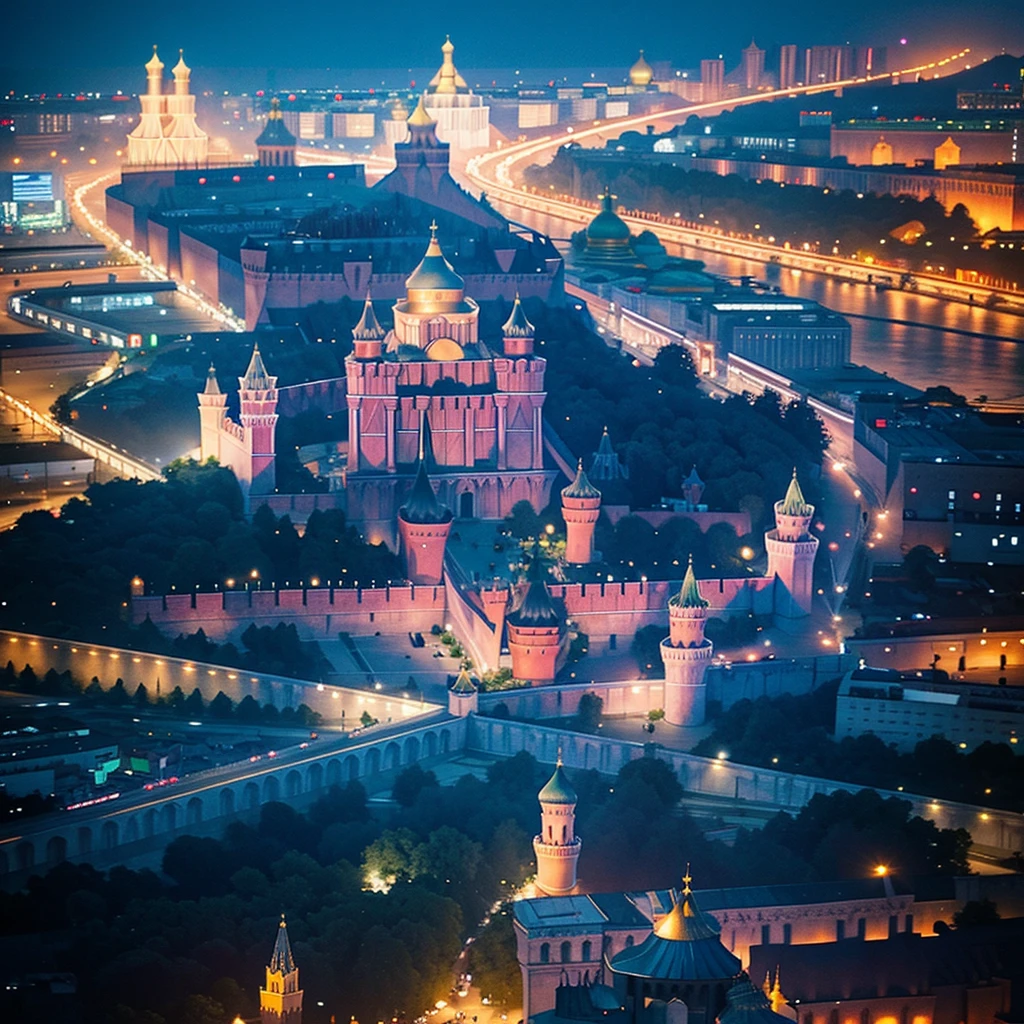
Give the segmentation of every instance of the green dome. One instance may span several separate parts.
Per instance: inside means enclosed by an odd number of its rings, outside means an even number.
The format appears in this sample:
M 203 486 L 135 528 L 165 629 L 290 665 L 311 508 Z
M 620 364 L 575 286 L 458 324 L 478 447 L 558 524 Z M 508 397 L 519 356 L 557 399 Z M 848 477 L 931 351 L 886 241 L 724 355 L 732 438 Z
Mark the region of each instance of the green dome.
M 570 804 L 575 805 L 577 801 L 577 795 L 567 778 L 560 760 L 559 760 L 554 773 L 538 794 L 538 798 L 541 803 L 562 804 Z
M 602 198 L 602 209 L 590 223 L 586 230 L 588 243 L 607 244 L 628 244 L 631 236 L 630 229 L 625 223 L 614 211 L 612 207 L 612 195 L 607 192 Z

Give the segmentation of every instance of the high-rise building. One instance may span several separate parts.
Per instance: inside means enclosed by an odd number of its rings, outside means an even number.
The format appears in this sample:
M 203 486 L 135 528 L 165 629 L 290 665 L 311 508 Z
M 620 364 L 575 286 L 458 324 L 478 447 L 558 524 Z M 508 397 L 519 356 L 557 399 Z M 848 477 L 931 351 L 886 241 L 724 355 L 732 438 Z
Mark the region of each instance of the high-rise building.
M 721 99 L 724 94 L 724 60 L 720 58 L 702 60 L 700 65 L 701 71 L 702 98 L 703 102 L 713 102 Z
M 536 886 L 548 896 L 565 896 L 575 889 L 577 881 L 577 866 L 582 844 L 574 829 L 577 794 L 567 778 L 559 755 L 554 773 L 538 794 L 541 810 L 541 830 L 533 842 L 537 865 Z
M 129 165 L 177 168 L 201 167 L 205 165 L 209 154 L 209 138 L 196 123 L 195 98 L 190 92 L 190 68 L 185 64 L 182 51 L 173 70 L 174 81 L 173 92 L 165 94 L 163 86 L 163 67 L 154 45 L 152 57 L 146 65 L 147 89 L 140 97 L 141 112 L 139 122 L 127 137 Z
M 757 46 L 753 38 L 751 44 L 742 51 L 742 66 L 744 85 L 746 92 L 755 92 L 760 88 L 764 72 L 764 65 L 765 51 Z
M 266 984 L 260 990 L 260 1014 L 261 1024 L 301 1024 L 302 1016 L 303 991 L 299 987 L 299 973 L 293 957 L 288 937 L 285 919 L 282 914 L 270 962 L 266 969 Z
M 780 46 L 779 63 L 779 89 L 789 89 L 797 84 L 798 48 L 796 44 L 785 44 Z

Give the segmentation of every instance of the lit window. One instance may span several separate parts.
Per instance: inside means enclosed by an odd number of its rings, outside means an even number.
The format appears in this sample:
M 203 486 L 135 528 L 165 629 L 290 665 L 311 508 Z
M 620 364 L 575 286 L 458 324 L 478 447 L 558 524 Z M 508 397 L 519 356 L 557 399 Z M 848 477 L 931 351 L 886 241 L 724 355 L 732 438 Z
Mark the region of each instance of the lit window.
M 953 500 L 954 499 L 956 494 L 955 490 L 949 490 L 947 496 L 949 500 Z

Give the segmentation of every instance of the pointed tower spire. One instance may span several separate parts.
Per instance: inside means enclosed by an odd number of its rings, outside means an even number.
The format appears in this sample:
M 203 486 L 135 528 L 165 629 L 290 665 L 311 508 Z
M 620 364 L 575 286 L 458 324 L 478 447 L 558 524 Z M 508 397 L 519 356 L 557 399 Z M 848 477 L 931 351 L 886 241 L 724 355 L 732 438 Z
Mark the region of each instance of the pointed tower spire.
M 675 599 L 676 604 L 681 608 L 706 609 L 710 603 L 702 597 L 693 568 L 692 554 L 690 554 L 687 569 L 679 592 Z
M 299 986 L 299 973 L 292 954 L 284 915 L 282 913 L 269 965 L 266 969 L 266 985 L 260 989 L 260 1011 L 262 1024 L 301 1024 L 303 993 Z
M 380 324 L 375 314 L 369 289 L 368 288 L 360 319 L 352 329 L 353 345 L 353 358 L 361 360 L 379 359 L 383 352 L 383 341 L 388 333 Z
M 222 394 L 217 380 L 215 366 L 211 361 L 208 372 L 203 394 L 216 396 Z
M 271 377 L 267 371 L 258 347 L 258 341 L 254 346 L 249 365 L 245 374 L 240 380 L 240 387 L 245 390 L 258 391 L 270 391 L 276 386 L 276 377 Z
M 798 517 L 810 514 L 806 511 L 808 507 L 798 481 L 796 467 L 794 467 L 792 477 L 780 510 L 783 515 Z

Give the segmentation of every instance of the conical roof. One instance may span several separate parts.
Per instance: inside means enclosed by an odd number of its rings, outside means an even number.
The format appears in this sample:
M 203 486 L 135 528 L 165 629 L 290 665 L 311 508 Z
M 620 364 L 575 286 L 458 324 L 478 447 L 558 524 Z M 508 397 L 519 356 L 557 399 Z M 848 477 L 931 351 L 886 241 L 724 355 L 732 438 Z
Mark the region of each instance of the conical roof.
M 797 478 L 797 472 L 794 467 L 793 475 L 779 511 L 784 515 L 798 517 L 810 515 L 814 509 L 806 503 Z
M 407 118 L 407 124 L 412 127 L 429 127 L 437 124 L 430 116 L 426 109 L 424 101 L 424 94 L 421 94 L 415 109 L 411 115 Z
M 414 483 L 405 502 L 399 511 L 400 516 L 408 523 L 423 525 L 449 522 L 452 518 L 452 512 L 439 501 L 428 477 L 424 460 L 421 456 Z
M 679 593 L 672 599 L 672 603 L 678 607 L 687 608 L 705 608 L 709 607 L 709 602 L 702 597 L 693 568 L 691 555 L 689 561 Z
M 160 59 L 157 52 L 157 45 L 154 43 L 152 56 L 145 66 L 148 73 L 153 74 L 164 71 L 164 64 Z
M 536 550 L 527 574 L 527 588 L 521 604 L 506 616 L 506 620 L 510 625 L 531 627 L 554 626 L 559 625 L 559 617 L 552 603 L 546 584 L 539 554 Z
M 209 369 L 204 390 L 204 394 L 211 395 L 218 395 L 222 394 L 217 379 L 214 365 L 211 363 Z
M 271 101 L 266 124 L 256 141 L 256 146 L 271 146 L 294 147 L 296 143 L 296 138 L 285 125 L 280 107 L 280 100 L 275 96 Z
M 582 457 L 578 462 L 577 474 L 573 482 L 561 491 L 562 496 L 566 498 L 601 498 L 601 493 L 589 480 L 584 470 Z
M 693 465 L 688 475 L 683 482 L 683 487 L 693 487 L 698 486 L 703 487 L 704 483 L 697 472 L 695 464 Z
M 273 389 L 277 380 L 269 375 L 262 359 L 257 343 L 254 347 L 250 362 L 245 375 L 240 380 L 241 387 L 248 390 L 265 391 Z
M 437 239 L 437 224 L 431 223 L 431 236 L 426 253 L 417 267 L 406 281 L 407 292 L 418 291 L 463 291 L 465 282 L 455 271 L 444 255 Z
M 535 330 L 534 326 L 526 317 L 518 291 L 516 293 L 512 309 L 508 318 L 502 326 L 503 337 L 528 338 L 534 337 Z
M 459 694 L 471 695 L 477 692 L 477 687 L 474 683 L 467 669 L 464 666 L 460 671 L 456 679 L 451 687 L 451 692 Z
M 172 70 L 173 75 L 177 78 L 188 78 L 191 73 L 191 69 L 185 62 L 183 56 L 183 49 L 179 49 L 179 60 Z
M 542 788 L 538 795 L 539 802 L 552 804 L 575 805 L 578 799 L 577 794 L 567 777 L 562 764 L 561 756 L 559 756 L 554 772 L 548 781 Z
M 612 958 L 610 966 L 614 973 L 637 977 L 664 980 L 725 980 L 737 977 L 741 971 L 741 963 L 721 942 L 717 922 L 699 909 L 690 887 L 687 875 L 683 891 L 676 900 L 671 911 L 639 946 L 624 949 Z
M 361 317 L 352 330 L 353 340 L 370 341 L 380 341 L 386 336 L 386 332 L 377 319 L 374 310 L 369 292 L 368 292 L 365 301 Z
M 285 916 L 282 914 L 269 966 L 271 971 L 287 974 L 295 970 L 295 964 L 291 949 L 286 926 Z

